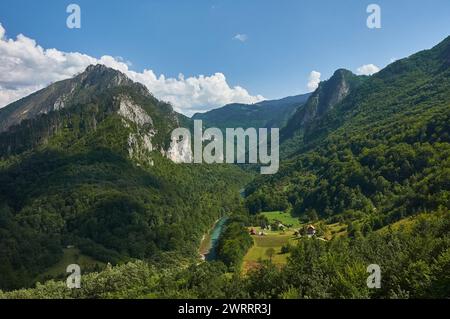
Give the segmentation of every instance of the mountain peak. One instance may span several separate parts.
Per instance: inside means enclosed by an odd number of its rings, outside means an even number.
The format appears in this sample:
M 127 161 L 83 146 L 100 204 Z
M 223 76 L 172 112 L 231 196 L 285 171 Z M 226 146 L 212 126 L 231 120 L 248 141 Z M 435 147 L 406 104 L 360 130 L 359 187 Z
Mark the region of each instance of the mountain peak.
M 346 69 L 341 68 L 335 71 L 331 78 L 320 83 L 318 88 L 312 94 L 307 101 L 291 118 L 286 126 L 282 131 L 281 135 L 283 140 L 290 138 L 298 131 L 305 128 L 305 125 L 319 118 L 332 109 L 338 104 L 359 85 L 361 77 L 358 76 Z
M 94 72 L 110 70 L 115 70 L 108 67 L 102 64 L 90 64 L 85 70 L 85 72 L 89 72 L 87 73 Z
M 358 76 L 352 72 L 346 69 L 342 68 L 340 68 L 334 72 L 331 78 L 327 81 L 323 82 L 324 83 L 328 83 L 332 85 L 341 84 L 345 82 L 350 81 L 353 79 L 357 78 Z
M 106 75 L 110 75 L 121 76 L 125 77 L 127 76 L 120 71 L 106 66 L 102 64 L 91 64 L 81 73 L 83 74 L 91 76 L 97 75 L 101 75 L 105 76 Z
M 348 70 L 344 68 L 339 68 L 341 69 L 337 69 L 334 73 L 333 76 L 346 76 L 350 75 L 351 76 L 355 76 L 355 74 L 349 70 Z
M 63 109 L 73 104 L 90 102 L 88 100 L 99 93 L 118 87 L 130 87 L 140 94 L 147 97 L 152 96 L 144 85 L 134 82 L 123 73 L 119 71 L 100 64 L 96 65 L 90 65 L 81 73 L 72 78 L 54 83 L 47 87 L 7 106 L 0 110 L 0 132 L 6 131 L 11 127 L 19 124 L 24 120 L 31 119 L 43 114 Z
M 115 69 L 113 69 L 101 64 L 94 65 L 89 65 L 86 69 L 74 79 L 79 80 L 85 85 L 99 85 L 105 88 L 108 88 L 123 85 L 130 86 L 135 84 L 132 80 L 128 78 L 125 74 Z
M 332 77 L 328 80 L 320 83 L 319 88 L 313 93 L 311 102 L 314 104 L 315 113 L 320 116 L 339 103 L 346 97 L 354 86 L 354 80 L 359 77 L 350 71 L 342 68 L 335 71 Z

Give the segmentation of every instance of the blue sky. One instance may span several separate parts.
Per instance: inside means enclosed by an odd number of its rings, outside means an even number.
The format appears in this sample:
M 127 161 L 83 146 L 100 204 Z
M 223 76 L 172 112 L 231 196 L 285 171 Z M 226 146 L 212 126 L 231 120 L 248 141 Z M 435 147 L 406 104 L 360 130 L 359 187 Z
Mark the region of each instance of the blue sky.
M 66 52 L 79 52 L 95 57 L 106 55 L 120 57 L 132 63 L 130 69 L 139 72 L 146 68 L 169 77 L 177 77 L 180 72 L 187 76 L 209 75 L 219 72 L 224 74 L 230 86 L 240 85 L 253 95 L 259 94 L 270 99 L 306 92 L 309 73 L 315 70 L 322 74 L 322 80 L 327 79 L 338 68 L 344 67 L 355 72 L 360 65 L 371 64 L 383 67 L 390 63 L 391 59 L 404 57 L 420 50 L 432 47 L 450 34 L 450 0 L 421 1 L 417 0 L 328 1 L 272 0 L 176 0 L 130 0 L 126 1 L 112 0 L 33 1 L 25 0 L 1 0 L 0 5 L 0 21 L 10 39 L 21 33 L 34 40 L 44 48 L 54 48 Z M 66 28 L 66 6 L 71 3 L 79 4 L 82 11 L 82 29 L 76 30 Z M 366 6 L 371 3 L 379 4 L 382 10 L 382 29 L 369 29 L 366 25 Z M 245 42 L 232 38 L 238 34 L 245 35 Z

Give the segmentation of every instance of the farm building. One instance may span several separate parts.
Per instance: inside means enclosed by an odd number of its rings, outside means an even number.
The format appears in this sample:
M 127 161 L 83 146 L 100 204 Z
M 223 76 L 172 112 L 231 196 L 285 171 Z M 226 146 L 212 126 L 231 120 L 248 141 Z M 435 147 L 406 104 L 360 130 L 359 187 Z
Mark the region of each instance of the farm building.
M 316 228 L 312 225 L 308 225 L 306 229 L 306 232 L 307 236 L 314 236 L 316 233 Z

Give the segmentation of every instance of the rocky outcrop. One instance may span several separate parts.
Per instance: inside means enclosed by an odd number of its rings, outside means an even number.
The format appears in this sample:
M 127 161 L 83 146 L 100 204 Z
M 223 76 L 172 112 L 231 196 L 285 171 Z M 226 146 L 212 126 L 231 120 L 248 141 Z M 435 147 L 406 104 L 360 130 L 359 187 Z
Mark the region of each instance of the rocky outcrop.
M 19 154 L 25 151 L 48 143 L 53 136 L 64 130 L 76 131 L 74 135 L 80 138 L 87 134 L 94 134 L 106 119 L 120 117 L 123 128 L 126 132 L 124 140 L 116 141 L 111 141 L 111 145 L 115 145 L 119 142 L 121 147 L 125 148 L 130 158 L 136 161 L 140 164 L 147 163 L 153 164 L 151 153 L 163 149 L 167 150 L 168 157 L 176 162 L 180 161 L 174 150 L 170 150 L 170 133 L 175 127 L 182 126 L 180 119 L 184 122 L 189 121 L 177 113 L 166 103 L 161 102 L 154 98 L 143 85 L 135 83 L 120 72 L 101 65 L 88 66 L 87 70 L 71 79 L 55 83 L 46 88 L 8 106 L 0 110 L 0 156 L 15 154 Z M 186 147 L 181 146 L 181 158 L 186 158 Z
M 192 163 L 193 158 L 190 141 L 187 139 L 179 139 L 173 138 L 171 142 L 170 147 L 167 151 L 168 152 L 163 152 L 163 156 L 164 155 L 169 159 L 175 163 Z
M 127 142 L 128 152 L 130 159 L 137 160 L 141 162 L 146 162 L 153 166 L 153 161 L 150 154 L 154 149 L 152 143 L 152 139 L 157 133 L 153 126 L 153 120 L 142 107 L 137 104 L 129 97 L 125 95 L 121 95 L 115 99 L 118 106 L 118 113 L 122 118 L 122 122 L 125 128 L 129 129 L 130 131 Z
M 305 104 L 297 110 L 281 133 L 282 140 L 290 138 L 300 130 L 304 129 L 310 123 L 320 118 L 341 102 L 358 86 L 362 79 L 346 69 L 338 69 L 328 81 L 321 82 L 317 90 L 313 92 L 313 93 Z
M 119 104 L 119 109 L 118 114 L 124 118 L 134 123 L 140 127 L 145 125 L 149 124 L 153 126 L 153 122 L 151 117 L 138 105 L 133 102 L 129 97 L 124 96 L 120 96 L 118 104 Z
M 152 139 L 154 133 L 146 133 L 142 134 L 136 133 L 130 133 L 128 139 L 128 152 L 130 159 L 140 161 L 138 162 L 143 162 L 147 163 L 152 166 L 154 163 L 152 159 L 150 154 L 153 150 Z

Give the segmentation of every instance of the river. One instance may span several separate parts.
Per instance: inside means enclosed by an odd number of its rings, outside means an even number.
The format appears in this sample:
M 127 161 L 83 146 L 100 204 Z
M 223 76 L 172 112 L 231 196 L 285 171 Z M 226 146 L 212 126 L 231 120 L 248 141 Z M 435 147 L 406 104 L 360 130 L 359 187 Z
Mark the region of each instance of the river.
M 205 261 L 212 261 L 216 259 L 218 241 L 221 233 L 225 224 L 229 217 L 223 217 L 216 222 L 213 227 L 209 234 L 205 235 L 201 245 L 201 247 L 205 247 L 200 252 Z
M 200 245 L 199 251 L 201 256 L 203 260 L 209 261 L 213 261 L 217 259 L 217 247 L 219 238 L 223 230 L 224 225 L 229 218 L 227 217 L 222 217 L 221 219 L 217 220 L 213 227 L 208 234 L 204 235 Z M 242 188 L 239 192 L 242 198 L 245 198 L 245 193 L 246 189 Z

